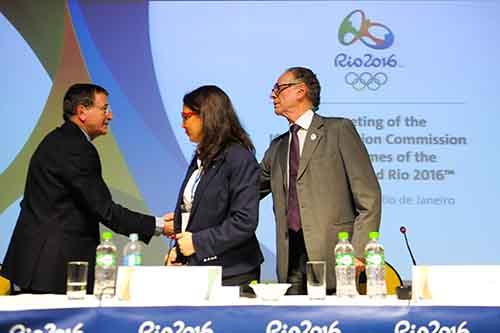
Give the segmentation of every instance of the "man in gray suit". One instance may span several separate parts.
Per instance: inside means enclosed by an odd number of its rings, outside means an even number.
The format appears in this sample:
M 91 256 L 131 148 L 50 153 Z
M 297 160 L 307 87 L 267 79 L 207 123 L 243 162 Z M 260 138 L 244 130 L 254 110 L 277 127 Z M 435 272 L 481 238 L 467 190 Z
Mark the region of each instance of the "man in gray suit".
M 320 85 L 314 73 L 307 68 L 293 67 L 284 72 L 273 87 L 271 96 L 276 114 L 284 117 L 289 121 L 290 131 L 284 133 L 272 141 L 261 162 L 261 199 L 272 192 L 276 226 L 278 281 L 293 284 L 287 294 L 306 294 L 305 266 L 307 260 L 324 260 L 327 264 L 327 289 L 330 294 L 336 289 L 334 248 L 338 240 L 336 235 L 341 231 L 348 231 L 356 253 L 356 265 L 359 270 L 363 266 L 362 259 L 369 232 L 378 230 L 381 216 L 381 190 L 366 149 L 351 121 L 347 119 L 323 117 L 315 113 L 320 103 Z

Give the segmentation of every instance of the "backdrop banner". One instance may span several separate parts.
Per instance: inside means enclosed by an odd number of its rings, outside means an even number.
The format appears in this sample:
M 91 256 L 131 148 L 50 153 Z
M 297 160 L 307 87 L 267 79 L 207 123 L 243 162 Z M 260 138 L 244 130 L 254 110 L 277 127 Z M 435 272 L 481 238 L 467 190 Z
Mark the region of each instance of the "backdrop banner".
M 0 332 L 11 333 L 81 333 L 85 332 L 100 333 L 118 332 L 123 333 L 237 333 L 386 333 L 497 333 L 500 326 L 500 307 L 479 307 L 395 306 L 233 306 L 196 307 L 185 306 L 181 307 L 129 307 L 93 308 L 0 312 Z

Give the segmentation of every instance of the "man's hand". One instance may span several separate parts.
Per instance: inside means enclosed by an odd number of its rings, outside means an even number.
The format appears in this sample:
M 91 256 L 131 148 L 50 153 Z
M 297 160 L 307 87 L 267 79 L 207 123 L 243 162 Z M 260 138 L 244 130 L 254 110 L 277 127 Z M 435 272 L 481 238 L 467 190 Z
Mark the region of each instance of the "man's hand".
M 168 237 L 171 237 L 174 233 L 174 215 L 173 211 L 168 213 L 163 216 L 164 223 L 165 222 L 163 230 L 163 234 Z
M 166 213 L 163 217 L 163 218 L 166 222 L 171 221 L 173 221 L 175 216 L 174 213 L 175 212 L 168 212 L 170 213 Z
M 185 256 L 189 256 L 193 255 L 196 251 L 192 240 L 192 233 L 190 232 L 185 232 L 177 234 L 176 235 L 177 245 L 179 248 L 181 253 Z
M 358 278 L 360 273 L 365 270 L 365 264 L 363 259 L 360 259 L 356 257 L 354 258 L 355 262 L 356 278 L 357 280 Z

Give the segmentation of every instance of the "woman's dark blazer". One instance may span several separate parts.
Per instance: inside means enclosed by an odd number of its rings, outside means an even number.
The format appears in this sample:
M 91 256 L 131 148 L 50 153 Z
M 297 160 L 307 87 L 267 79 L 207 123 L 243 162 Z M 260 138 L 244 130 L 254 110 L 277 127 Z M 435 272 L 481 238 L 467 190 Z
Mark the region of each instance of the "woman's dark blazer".
M 190 216 L 186 230 L 191 232 L 196 253 L 186 259 L 188 265 L 221 265 L 223 278 L 249 272 L 259 266 L 264 260 L 255 233 L 258 224 L 260 173 L 259 165 L 253 153 L 239 144 L 232 144 L 219 154 L 208 166 L 204 171 L 196 190 Z M 176 207 L 174 224 L 176 233 L 181 232 L 181 206 L 184 189 L 191 175 L 197 167 L 195 156 L 190 165 L 180 190 Z

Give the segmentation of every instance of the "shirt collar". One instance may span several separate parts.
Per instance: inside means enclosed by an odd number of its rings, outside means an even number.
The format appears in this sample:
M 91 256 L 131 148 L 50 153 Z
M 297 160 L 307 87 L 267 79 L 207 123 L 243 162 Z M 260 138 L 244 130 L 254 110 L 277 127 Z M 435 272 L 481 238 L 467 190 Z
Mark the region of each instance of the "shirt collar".
M 314 116 L 314 112 L 310 109 L 309 109 L 298 118 L 295 122 L 295 124 L 299 125 L 301 129 L 308 130 L 312 122 Z
M 81 131 L 82 131 L 89 142 L 91 142 L 90 136 L 88 135 L 84 129 L 79 127 Z

